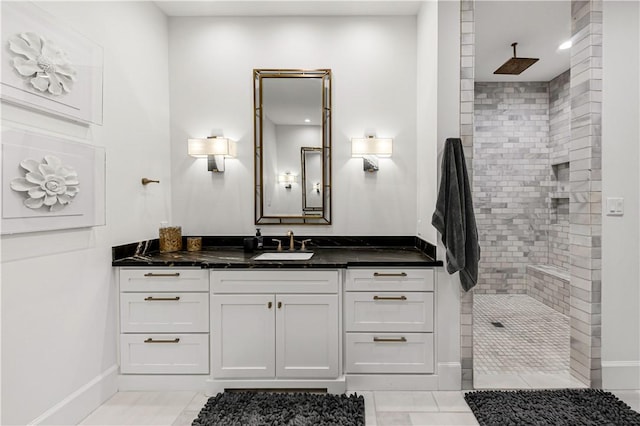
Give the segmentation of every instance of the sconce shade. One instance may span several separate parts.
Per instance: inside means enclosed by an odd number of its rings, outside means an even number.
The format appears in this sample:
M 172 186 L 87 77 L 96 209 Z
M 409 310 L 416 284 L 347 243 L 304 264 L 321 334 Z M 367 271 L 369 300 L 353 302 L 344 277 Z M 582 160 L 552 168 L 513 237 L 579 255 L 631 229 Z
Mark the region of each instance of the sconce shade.
M 212 156 L 236 157 L 237 152 L 236 147 L 236 142 L 230 139 L 222 137 L 210 137 L 205 139 L 198 138 L 188 139 L 188 154 L 193 157 L 202 158 Z
M 287 189 L 291 189 L 292 187 L 292 183 L 298 182 L 297 181 L 297 175 L 292 174 L 289 172 L 287 172 L 282 174 L 278 175 L 278 182 L 281 183 L 285 183 L 284 187 Z
M 297 175 L 296 175 L 289 173 L 279 174 L 278 179 L 279 183 L 283 183 L 288 184 L 295 183 L 297 180 Z
M 361 157 L 371 155 L 379 157 L 390 157 L 392 154 L 393 139 L 389 138 L 384 138 L 369 137 L 365 138 L 351 138 L 352 148 L 352 157 Z

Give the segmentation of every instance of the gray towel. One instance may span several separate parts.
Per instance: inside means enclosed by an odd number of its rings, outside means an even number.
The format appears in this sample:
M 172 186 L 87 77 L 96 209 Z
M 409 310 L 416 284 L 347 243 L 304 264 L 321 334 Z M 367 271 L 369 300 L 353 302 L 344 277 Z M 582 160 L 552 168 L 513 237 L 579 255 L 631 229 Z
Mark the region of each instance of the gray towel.
M 463 290 L 467 291 L 476 285 L 478 276 L 478 264 L 480 257 L 480 249 L 470 187 L 461 140 L 457 138 L 450 138 L 446 140 L 442 161 L 442 173 L 436 208 L 432 218 L 432 225 L 442 234 L 442 241 L 446 249 L 446 264 L 448 273 L 452 274 L 460 270 L 460 280 Z

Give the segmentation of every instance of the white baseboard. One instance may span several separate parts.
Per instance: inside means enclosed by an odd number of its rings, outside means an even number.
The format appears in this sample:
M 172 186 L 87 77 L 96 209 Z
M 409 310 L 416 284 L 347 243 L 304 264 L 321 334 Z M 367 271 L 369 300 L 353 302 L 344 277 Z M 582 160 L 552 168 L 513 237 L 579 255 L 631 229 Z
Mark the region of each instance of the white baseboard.
M 458 362 L 445 362 L 437 364 L 437 374 L 347 374 L 347 390 L 352 391 L 398 390 L 409 391 L 415 390 L 416 391 L 461 390 L 461 364 Z
M 395 390 L 410 391 L 415 391 L 438 390 L 438 379 L 437 375 L 431 374 L 346 374 L 346 386 L 348 391 L 374 391 L 378 390 L 383 391 Z
M 603 389 L 620 390 L 631 389 L 635 390 L 640 389 L 640 361 L 601 361 Z
M 69 425 L 78 423 L 118 391 L 117 378 L 118 366 L 114 365 L 75 391 L 57 404 L 29 423 L 35 425 L 41 424 L 54 425 Z
M 118 390 L 123 391 L 191 391 L 204 392 L 206 388 L 206 383 L 210 376 L 208 375 L 151 375 L 126 374 L 118 376 Z
M 462 371 L 460 362 L 442 362 L 437 365 L 438 386 L 438 390 L 444 391 L 453 390 L 461 390 L 462 380 Z

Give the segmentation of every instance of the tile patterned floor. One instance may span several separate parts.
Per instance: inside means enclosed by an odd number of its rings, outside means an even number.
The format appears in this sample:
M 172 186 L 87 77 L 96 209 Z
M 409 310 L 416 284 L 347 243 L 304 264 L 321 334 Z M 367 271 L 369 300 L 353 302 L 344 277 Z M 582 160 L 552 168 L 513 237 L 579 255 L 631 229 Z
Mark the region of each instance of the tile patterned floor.
M 462 426 L 478 424 L 470 409 L 464 400 L 464 391 L 410 391 L 375 391 L 371 392 L 357 392 L 365 397 L 366 426 L 406 426 L 455 425 Z M 128 425 L 189 426 L 207 400 L 205 394 L 194 392 L 118 392 L 79 424 L 84 425 Z M 633 409 L 640 412 L 640 389 L 627 391 L 612 391 L 616 396 L 628 404 Z
M 569 318 L 526 295 L 474 295 L 474 389 L 538 389 L 561 388 L 583 388 L 587 386 L 570 375 L 569 360 Z M 505 327 L 496 327 L 491 323 L 499 323 Z
M 462 391 L 443 391 L 439 392 L 421 391 L 394 391 L 357 392 L 365 397 L 365 420 L 367 426 L 386 426 L 469 425 L 479 425 L 464 400 Z M 207 400 L 205 394 L 194 392 L 118 392 L 79 424 L 84 425 L 145 425 L 168 426 L 189 426 Z
M 479 295 L 474 296 L 473 328 L 474 348 L 474 374 L 556 374 L 560 375 L 569 373 L 569 318 L 562 314 L 526 295 Z M 500 322 L 504 327 L 495 327 L 492 322 Z

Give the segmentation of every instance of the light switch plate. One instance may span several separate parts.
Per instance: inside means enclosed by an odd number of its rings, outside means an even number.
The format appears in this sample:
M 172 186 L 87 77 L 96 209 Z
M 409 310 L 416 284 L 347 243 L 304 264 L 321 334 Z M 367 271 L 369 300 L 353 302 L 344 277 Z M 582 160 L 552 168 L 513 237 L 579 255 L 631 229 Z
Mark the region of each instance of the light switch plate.
M 622 216 L 624 213 L 624 198 L 618 197 L 608 197 L 606 200 L 606 214 L 609 216 Z

